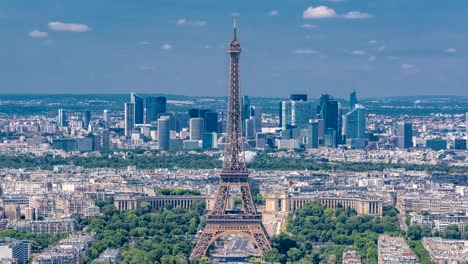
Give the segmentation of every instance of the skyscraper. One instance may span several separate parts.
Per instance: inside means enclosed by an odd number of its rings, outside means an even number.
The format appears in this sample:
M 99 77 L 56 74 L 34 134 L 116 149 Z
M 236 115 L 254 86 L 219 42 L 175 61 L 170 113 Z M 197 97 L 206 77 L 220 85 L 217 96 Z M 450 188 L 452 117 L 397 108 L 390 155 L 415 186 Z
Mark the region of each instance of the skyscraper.
M 158 119 L 157 124 L 158 122 L 158 146 L 159 150 L 167 150 L 169 149 L 170 137 L 170 123 L 169 118 L 163 118 L 165 117 Z
M 148 97 L 145 99 L 146 105 L 146 116 L 145 120 L 147 124 L 157 121 L 161 113 L 166 113 L 166 109 L 167 101 L 166 97 L 161 96 L 159 97 Z
M 281 108 L 280 119 L 281 127 L 283 130 L 291 128 L 292 124 L 291 117 L 291 101 L 282 101 L 281 104 Z
M 296 128 L 300 128 L 304 129 L 308 128 L 309 120 L 314 117 L 314 108 L 311 102 L 301 99 L 307 99 L 307 95 L 299 95 L 291 95 L 291 98 L 298 99 L 302 100 L 291 100 L 282 102 L 282 111 L 281 115 L 282 129 Z
M 143 99 L 135 94 L 133 91 L 131 94 L 131 100 L 130 102 L 132 103 L 134 108 L 133 112 L 134 116 L 134 124 L 143 124 L 144 110 L 143 103 Z
M 324 146 L 332 148 L 335 148 L 337 144 L 336 141 L 337 137 L 336 136 L 336 130 L 333 129 L 333 128 L 329 128 L 325 131 L 324 136 Z
M 215 133 L 203 133 L 202 146 L 203 149 L 213 149 L 217 148 L 217 134 Z
M 353 90 L 350 95 L 350 111 L 354 109 L 354 108 L 358 102 L 357 103 L 356 91 Z
M 319 146 L 319 124 L 316 120 L 309 122 L 308 135 L 308 148 L 318 148 Z
M 250 139 L 255 139 L 255 119 L 251 117 L 250 118 L 245 120 L 245 135 L 246 139 L 252 140 Z
M 103 112 L 103 117 L 104 121 L 106 124 L 107 125 L 111 124 L 110 123 L 110 119 L 109 112 L 106 108 Z
M 294 127 L 298 128 L 305 129 L 308 127 L 309 121 L 314 115 L 314 108 L 312 104 L 312 102 L 304 101 L 291 101 L 291 125 Z
M 283 107 L 283 102 L 280 102 L 279 105 L 278 109 L 279 109 L 278 113 L 279 119 L 279 127 L 283 128 L 281 127 L 283 127 L 282 116 L 283 110 L 282 105 Z
M 262 108 L 255 106 L 250 107 L 252 108 L 253 116 L 255 120 L 255 128 L 256 132 L 261 132 L 262 130 Z
M 242 117 L 242 121 L 243 123 L 246 119 L 250 118 L 251 115 L 250 110 L 251 112 L 251 107 L 250 100 L 248 96 L 242 96 L 241 104 L 242 110 L 241 108 Z
M 350 111 L 346 116 L 346 139 L 360 138 L 364 138 L 365 136 L 365 112 L 364 114 L 365 109 L 362 105 L 356 104 L 354 110 Z
M 91 111 L 89 110 L 85 110 L 83 113 L 83 127 L 84 129 L 88 129 L 90 123 L 91 117 Z
M 319 106 L 320 112 L 319 111 L 321 119 L 323 119 L 323 133 L 326 138 L 326 135 L 331 133 L 329 129 L 333 129 L 336 132 L 333 134 L 340 134 L 338 130 L 338 102 L 335 100 L 331 99 L 330 95 L 326 94 L 323 94 L 320 99 L 320 108 Z M 335 142 L 336 144 L 336 140 L 335 138 Z
M 218 113 L 216 112 L 206 112 L 204 118 L 204 131 L 207 133 L 216 132 L 217 134 L 218 130 Z
M 135 123 L 135 117 L 134 113 L 135 107 L 133 103 L 125 103 L 125 111 L 124 115 L 125 127 L 125 135 L 126 137 L 130 137 L 133 131 Z
M 362 105 L 356 104 L 353 109 L 353 110 L 346 114 L 346 123 L 345 127 L 346 127 L 345 131 L 346 139 L 347 144 L 354 148 L 359 148 L 364 147 L 365 143 L 365 110 Z
M 190 140 L 202 140 L 202 136 L 204 132 L 204 119 L 202 118 L 191 118 L 189 122 L 190 124 L 189 131 L 190 129 Z
M 290 100 L 295 101 L 307 101 L 307 94 L 291 94 L 290 96 Z
M 58 112 L 58 125 L 61 126 L 68 126 L 68 121 L 66 111 L 65 113 L 64 109 L 59 109 Z
M 188 109 L 188 113 L 189 119 L 191 118 L 195 118 L 200 117 L 200 109 L 194 108 L 190 109 Z
M 413 147 L 412 136 L 412 125 L 411 123 L 403 122 L 399 122 L 398 125 L 398 148 L 403 149 L 405 149 Z

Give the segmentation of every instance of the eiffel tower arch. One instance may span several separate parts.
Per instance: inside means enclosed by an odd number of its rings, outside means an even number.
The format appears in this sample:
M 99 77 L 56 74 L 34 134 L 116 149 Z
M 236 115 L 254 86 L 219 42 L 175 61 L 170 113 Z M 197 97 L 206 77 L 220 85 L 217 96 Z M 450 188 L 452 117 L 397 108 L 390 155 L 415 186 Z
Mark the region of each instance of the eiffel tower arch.
M 191 254 L 192 259 L 200 258 L 206 254 L 210 245 L 216 240 L 221 237 L 229 235 L 240 235 L 252 241 L 257 248 L 261 256 L 271 248 L 269 237 L 263 225 L 261 213 L 257 212 L 252 195 L 248 178 L 249 174 L 245 164 L 244 142 L 242 136 L 241 94 L 240 89 L 239 66 L 239 60 L 241 51 L 240 44 L 237 38 L 236 22 L 234 19 L 234 35 L 228 49 L 230 56 L 230 72 L 227 127 L 226 132 L 226 141 L 224 153 L 223 166 L 220 176 L 220 181 L 213 208 L 207 217 L 206 227 L 201 234 L 196 245 Z M 240 195 L 242 205 L 240 210 L 227 210 L 226 206 L 230 195 L 234 189 L 237 189 Z

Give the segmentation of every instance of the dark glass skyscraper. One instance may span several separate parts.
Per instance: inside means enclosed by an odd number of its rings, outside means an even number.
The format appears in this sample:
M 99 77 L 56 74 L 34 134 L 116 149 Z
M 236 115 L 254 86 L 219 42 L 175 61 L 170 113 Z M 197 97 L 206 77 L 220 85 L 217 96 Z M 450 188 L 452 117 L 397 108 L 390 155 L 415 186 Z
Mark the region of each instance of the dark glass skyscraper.
M 309 123 L 308 134 L 308 148 L 318 148 L 319 146 L 319 139 L 318 135 L 319 131 L 319 123 L 316 121 L 311 121 L 313 122 Z
M 248 96 L 242 96 L 241 104 L 242 110 L 241 109 L 242 116 L 242 120 L 244 124 L 245 120 L 250 118 L 251 114 L 251 107 L 250 100 Z
M 324 121 L 324 131 L 325 131 L 330 128 L 334 129 L 336 132 L 338 128 L 338 103 L 336 100 L 332 100 L 330 96 L 327 94 L 323 94 L 320 99 L 320 109 L 321 107 L 320 113 L 321 117 Z
M 199 114 L 200 109 L 194 108 L 190 109 L 188 109 L 188 115 L 189 119 L 191 118 L 195 118 L 200 117 Z
M 90 123 L 91 117 L 91 111 L 89 110 L 85 110 L 83 113 L 83 127 L 84 129 L 88 129 Z
M 206 113 L 211 112 L 211 110 L 209 109 L 203 109 L 193 108 L 188 110 L 188 114 L 189 118 L 196 118 L 200 117 L 201 118 L 205 118 Z
M 290 96 L 290 100 L 295 101 L 307 101 L 307 94 L 291 94 Z
M 126 137 L 130 137 L 133 131 L 135 123 L 135 119 L 134 121 L 135 116 L 134 113 L 135 107 L 133 103 L 125 103 L 125 111 L 124 115 L 125 129 L 125 135 Z
M 162 97 L 147 97 L 145 101 L 146 101 L 146 118 L 145 120 L 147 124 L 149 124 L 157 121 L 160 115 L 161 114 L 166 113 L 167 100 L 166 97 L 160 96 Z
M 218 131 L 218 113 L 216 112 L 207 112 L 204 117 L 205 133 L 219 132 Z
M 144 122 L 143 118 L 144 116 L 144 112 L 143 99 L 132 92 L 131 95 L 131 103 L 133 104 L 134 108 L 134 118 L 135 124 L 143 124 Z
M 403 149 L 405 149 L 413 147 L 412 136 L 412 123 L 403 122 L 399 122 L 398 125 L 398 148 Z
M 350 111 L 352 111 L 355 107 L 358 102 L 357 103 L 356 91 L 353 90 L 350 95 Z
M 331 99 L 330 95 L 326 94 L 322 94 L 320 101 L 320 118 L 323 119 L 323 135 L 328 135 L 329 139 L 331 137 L 330 134 L 334 134 L 335 136 L 340 134 L 338 130 L 339 125 L 338 124 L 338 111 L 339 113 L 338 105 L 338 101 Z M 331 132 L 333 129 L 334 133 Z M 333 142 L 336 142 L 336 138 L 335 140 Z M 330 139 L 329 142 L 332 142 Z

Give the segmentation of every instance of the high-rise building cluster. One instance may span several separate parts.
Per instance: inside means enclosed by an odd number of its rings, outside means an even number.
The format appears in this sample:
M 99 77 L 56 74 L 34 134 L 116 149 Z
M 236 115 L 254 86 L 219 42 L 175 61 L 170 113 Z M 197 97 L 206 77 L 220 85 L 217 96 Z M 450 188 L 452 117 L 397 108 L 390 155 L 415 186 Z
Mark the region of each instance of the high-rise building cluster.
M 281 129 L 281 136 L 278 140 L 279 145 L 288 146 L 296 148 L 303 145 L 309 148 L 317 148 L 320 146 L 331 147 L 333 148 L 339 145 L 346 145 L 351 148 L 364 148 L 366 145 L 366 137 L 365 133 L 366 125 L 366 116 L 365 109 L 362 105 L 358 104 L 355 90 L 350 94 L 350 105 L 348 111 L 340 105 L 338 101 L 328 94 L 321 95 L 318 106 L 311 101 L 308 101 L 307 94 L 292 94 L 289 100 L 280 102 L 280 118 L 279 122 Z
M 130 95 L 130 102 L 125 103 L 124 122 L 125 120 L 125 136 L 130 137 L 138 125 L 151 124 L 157 122 L 161 115 L 166 113 L 166 106 L 167 102 L 166 97 L 161 96 L 157 97 L 150 96 L 145 98 L 145 101 L 143 98 L 132 92 Z
M 217 148 L 218 140 L 218 134 L 222 132 L 225 126 L 225 120 L 223 123 L 223 114 L 210 109 L 190 108 L 184 113 L 177 113 L 173 111 L 167 112 L 167 101 L 166 97 L 147 97 L 144 99 L 132 92 L 130 102 L 125 103 L 124 122 L 124 133 L 126 137 L 130 139 L 130 143 L 140 144 L 149 141 L 157 142 L 157 148 L 161 150 L 196 149 L 212 149 Z M 145 99 L 145 107 L 142 106 Z
M 348 100 L 339 100 L 328 94 L 323 94 L 317 99 L 309 99 L 308 94 L 291 94 L 289 99 L 279 102 L 277 110 L 272 111 L 271 106 L 267 106 L 267 112 L 263 113 L 262 108 L 266 106 L 257 99 L 253 100 L 245 95 L 240 98 L 243 138 L 246 148 L 265 149 L 313 149 L 326 148 L 380 150 L 420 150 L 424 148 L 435 151 L 451 149 L 466 149 L 465 129 L 452 131 L 433 127 L 429 132 L 429 124 L 407 116 L 380 116 L 369 112 L 358 100 L 356 91 L 352 91 Z M 124 103 L 124 108 L 120 111 L 105 109 L 101 114 L 91 110 L 74 111 L 58 109 L 57 123 L 43 128 L 59 135 L 51 140 L 53 148 L 69 151 L 91 151 L 112 148 L 141 148 L 168 150 L 195 149 L 223 149 L 224 145 L 226 124 L 226 112 L 217 106 L 194 108 L 189 101 L 183 102 L 175 99 L 168 109 L 168 102 L 165 96 L 151 96 L 143 97 L 131 92 L 129 102 Z M 256 102 L 259 106 L 251 103 Z
M 343 150 L 356 150 L 386 152 L 392 152 L 391 156 L 399 155 L 418 156 L 418 152 L 445 152 L 456 149 L 457 158 L 445 159 L 446 163 L 460 162 L 463 158 L 460 151 L 467 149 L 466 114 L 445 114 L 417 115 L 399 114 L 395 111 L 406 106 L 393 107 L 384 104 L 388 101 L 371 99 L 358 100 L 357 93 L 352 91 L 348 100 L 338 99 L 328 94 L 312 99 L 306 94 L 293 94 L 286 100 L 251 98 L 245 95 L 240 97 L 240 107 L 245 148 L 261 150 L 266 149 L 310 149 L 314 154 L 328 148 L 334 148 L 339 152 Z M 126 103 L 121 97 L 104 106 L 80 103 L 64 107 L 64 103 L 50 115 L 38 115 L 21 118 L 11 117 L 0 121 L 0 133 L 6 135 L 8 140 L 3 143 L 8 145 L 23 144 L 34 147 L 50 147 L 68 152 L 86 152 L 110 149 L 129 148 L 157 149 L 166 150 L 201 149 L 208 150 L 224 148 L 226 121 L 225 101 L 218 98 L 189 98 L 182 99 L 175 96 L 169 103 L 165 96 L 140 96 L 132 92 Z M 433 159 L 433 155 L 426 156 L 426 161 Z

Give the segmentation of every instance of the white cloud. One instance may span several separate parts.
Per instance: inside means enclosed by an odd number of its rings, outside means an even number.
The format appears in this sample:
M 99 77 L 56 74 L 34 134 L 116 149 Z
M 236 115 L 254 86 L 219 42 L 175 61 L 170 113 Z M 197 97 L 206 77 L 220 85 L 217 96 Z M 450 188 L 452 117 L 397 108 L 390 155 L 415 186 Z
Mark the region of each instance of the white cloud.
M 400 67 L 403 73 L 408 74 L 414 74 L 418 72 L 419 71 L 415 65 L 407 63 L 404 63 L 400 65 Z
M 177 20 L 176 23 L 176 24 L 181 25 L 183 25 L 187 23 L 187 19 L 183 18 L 181 18 Z
M 376 44 L 379 42 L 376 40 L 371 40 L 367 42 L 370 44 Z
M 344 16 L 344 18 L 349 19 L 368 19 L 373 17 L 373 15 L 368 13 L 357 11 L 353 11 L 346 13 Z
M 323 6 L 314 7 L 310 6 L 304 11 L 303 16 L 304 19 L 316 19 L 333 18 L 337 18 L 339 17 L 347 19 L 368 19 L 373 17 L 374 16 L 372 14 L 358 11 L 351 11 L 347 13 L 342 15 L 338 15 L 336 11 L 334 9 L 321 5 Z
M 335 10 L 331 8 L 325 6 L 321 6 L 315 7 L 310 6 L 304 11 L 303 15 L 303 19 L 315 19 L 332 18 L 337 16 L 337 14 Z
M 181 18 L 175 21 L 177 25 L 193 26 L 197 26 L 202 27 L 207 25 L 207 22 L 203 20 L 193 20 L 195 21 L 188 20 L 185 18 Z
M 205 49 L 209 49 L 213 48 L 213 46 L 208 44 L 207 43 L 204 47 Z
M 376 56 L 370 56 L 368 59 L 368 61 L 375 61 L 377 59 Z
M 354 55 L 362 56 L 366 54 L 367 53 L 363 50 L 353 50 L 352 53 Z
M 377 51 L 382 52 L 385 50 L 385 46 L 381 45 L 383 46 L 378 47 L 377 50 Z
M 272 10 L 268 12 L 268 16 L 275 16 L 279 15 L 279 11 L 277 10 Z
M 317 25 L 313 24 L 303 24 L 299 27 L 306 29 L 310 29 L 317 28 Z
M 169 50 L 173 48 L 173 46 L 171 45 L 172 44 L 166 43 L 162 45 L 161 48 L 163 50 Z
M 318 54 L 319 52 L 315 50 L 309 49 L 297 49 L 295 50 L 294 50 L 290 53 L 297 55 L 311 55 Z
M 457 51 L 457 49 L 455 48 L 448 48 L 444 51 L 447 53 L 456 53 Z
M 29 33 L 28 35 L 33 38 L 44 38 L 48 37 L 48 33 L 47 32 L 43 32 L 38 30 L 34 30 L 30 32 Z
M 57 22 L 50 22 L 49 21 L 48 26 L 51 30 L 58 31 L 78 32 L 86 32 L 91 30 L 91 29 L 88 25 L 84 24 L 69 23 Z

